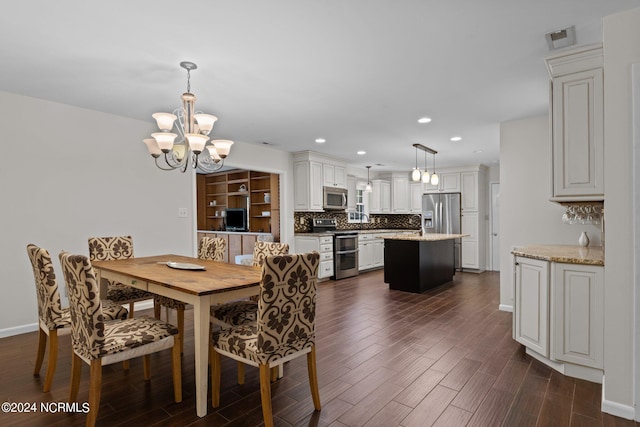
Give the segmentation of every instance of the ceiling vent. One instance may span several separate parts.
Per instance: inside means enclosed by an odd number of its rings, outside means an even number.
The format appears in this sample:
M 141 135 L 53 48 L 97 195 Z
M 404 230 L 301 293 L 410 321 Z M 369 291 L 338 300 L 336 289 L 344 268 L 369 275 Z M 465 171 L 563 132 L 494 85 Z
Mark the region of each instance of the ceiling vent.
M 570 46 L 576 44 L 575 25 L 567 28 L 555 31 L 550 32 L 545 35 L 549 49 L 549 50 L 553 50 Z

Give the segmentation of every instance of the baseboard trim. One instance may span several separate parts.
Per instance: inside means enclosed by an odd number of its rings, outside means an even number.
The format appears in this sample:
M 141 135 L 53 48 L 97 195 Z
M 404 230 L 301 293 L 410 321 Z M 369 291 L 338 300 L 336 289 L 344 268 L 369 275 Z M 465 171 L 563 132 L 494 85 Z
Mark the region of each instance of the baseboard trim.
M 500 303 L 499 308 L 500 311 L 513 312 L 513 306 L 511 305 L 501 304 Z
M 8 328 L 0 329 L 0 338 L 4 338 L 31 332 L 38 331 L 39 327 L 38 323 L 34 323 L 28 324 Z
M 619 403 L 606 400 L 603 397 L 601 404 L 601 408 L 602 412 L 619 417 L 631 420 L 635 420 L 635 410 L 633 406 L 628 405 L 624 405 Z

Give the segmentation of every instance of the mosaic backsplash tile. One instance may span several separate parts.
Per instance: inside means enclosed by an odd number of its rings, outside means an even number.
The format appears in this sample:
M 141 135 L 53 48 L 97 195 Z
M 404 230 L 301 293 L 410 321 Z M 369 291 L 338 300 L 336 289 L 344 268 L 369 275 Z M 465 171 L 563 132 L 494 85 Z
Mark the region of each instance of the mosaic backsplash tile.
M 294 232 L 298 233 L 307 232 L 311 232 L 313 218 L 337 218 L 337 230 L 360 229 L 411 229 L 420 230 L 420 214 L 370 214 L 369 223 L 348 223 L 347 214 L 342 212 L 294 212 Z

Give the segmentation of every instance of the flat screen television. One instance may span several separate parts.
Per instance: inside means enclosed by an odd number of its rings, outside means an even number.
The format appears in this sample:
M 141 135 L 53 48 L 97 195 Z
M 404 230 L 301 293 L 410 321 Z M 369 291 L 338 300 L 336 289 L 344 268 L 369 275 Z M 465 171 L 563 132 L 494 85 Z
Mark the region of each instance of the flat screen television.
M 227 231 L 247 231 L 247 210 L 244 208 L 226 208 L 226 220 L 225 227 Z

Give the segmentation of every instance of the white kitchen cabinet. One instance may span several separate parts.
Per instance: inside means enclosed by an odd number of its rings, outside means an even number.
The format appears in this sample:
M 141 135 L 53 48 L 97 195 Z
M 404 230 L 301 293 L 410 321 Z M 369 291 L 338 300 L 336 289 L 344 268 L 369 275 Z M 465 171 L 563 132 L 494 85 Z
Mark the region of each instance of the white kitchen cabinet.
M 461 178 L 461 207 L 463 211 L 478 211 L 479 207 L 478 200 L 478 172 L 465 172 L 460 174 Z
M 552 161 L 552 200 L 557 201 L 604 200 L 604 100 L 603 69 L 603 52 L 601 43 L 582 47 L 578 49 L 552 56 L 546 59 L 548 70 L 551 77 Z
M 392 189 L 391 193 L 392 197 L 391 212 L 393 213 L 400 214 L 409 213 L 409 177 L 408 173 L 393 173 L 391 179 L 392 185 Z
M 346 171 L 345 167 L 334 164 L 323 163 L 323 185 L 326 186 L 341 188 L 347 188 L 347 178 Z
M 383 235 L 386 233 L 360 233 L 358 237 L 359 259 L 359 271 L 382 267 L 384 266 L 384 240 L 378 237 Z
M 299 211 L 323 211 L 322 174 L 322 164 L 318 162 L 304 161 L 294 163 L 294 210 Z
M 355 176 L 349 175 L 347 177 L 347 211 L 352 212 L 356 212 L 357 196 L 356 192 L 357 188 L 357 181 Z
M 375 214 L 386 214 L 391 213 L 391 185 L 390 181 L 384 180 L 372 180 L 372 189 L 370 201 L 371 202 L 370 213 Z
M 514 336 L 517 341 L 541 355 L 547 358 L 549 357 L 549 262 L 521 257 L 515 257 L 515 296 L 514 319 Z
M 375 268 L 384 266 L 384 240 L 379 238 L 375 238 L 372 244 L 372 267 Z
M 295 244 L 295 251 L 298 253 L 304 253 L 314 251 L 319 252 L 320 256 L 320 260 L 318 270 L 318 278 L 321 279 L 328 278 L 334 275 L 333 239 L 333 236 L 299 236 L 299 235 L 294 238 Z
M 425 185 L 421 182 L 411 182 L 409 188 L 410 186 L 409 197 L 409 212 L 412 213 L 421 214 L 422 210 L 422 197 L 425 191 Z
M 438 173 L 439 181 L 437 185 L 435 186 L 430 183 L 425 184 L 426 188 L 426 192 L 461 192 L 460 178 L 461 174 L 457 172 L 451 173 L 444 172 L 446 173 Z
M 461 239 L 461 267 L 469 269 L 480 269 L 479 260 L 479 240 L 478 229 L 479 225 L 477 212 L 469 212 L 463 211 L 461 218 L 461 233 L 470 235 Z
M 603 312 L 604 290 L 603 267 L 598 266 L 558 263 L 554 263 L 552 304 L 553 310 L 554 357 L 558 360 L 599 369 L 603 369 L 603 360 L 604 316 Z

